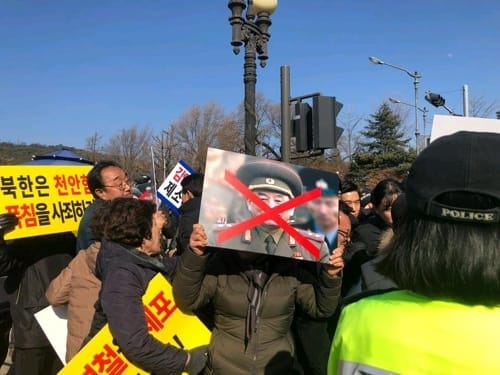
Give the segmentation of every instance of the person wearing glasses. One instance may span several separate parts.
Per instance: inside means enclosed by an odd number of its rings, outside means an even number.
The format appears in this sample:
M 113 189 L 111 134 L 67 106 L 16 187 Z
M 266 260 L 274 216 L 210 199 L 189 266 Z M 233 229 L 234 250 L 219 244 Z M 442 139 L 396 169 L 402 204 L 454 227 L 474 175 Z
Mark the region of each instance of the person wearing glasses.
M 120 197 L 132 197 L 132 184 L 127 174 L 119 164 L 113 161 L 108 160 L 98 162 L 90 171 L 87 176 L 87 181 L 88 187 L 95 200 L 85 211 L 79 225 L 77 237 L 77 251 L 89 248 L 91 244 L 97 240 L 90 230 L 90 218 L 97 207 L 102 201 L 111 200 Z
M 77 354 L 89 330 L 95 310 L 94 306 L 102 283 L 95 274 L 95 267 L 97 255 L 100 250 L 102 234 L 100 230 L 103 225 L 100 218 L 95 216 L 96 209 L 101 206 L 103 202 L 122 197 L 132 198 L 132 187 L 127 175 L 120 165 L 113 161 L 99 161 L 90 171 L 87 176 L 88 188 L 96 199 L 85 211 L 79 226 L 76 244 L 77 255 L 50 283 L 45 292 L 45 296 L 50 305 L 68 305 L 68 314 L 67 325 L 68 331 L 66 351 L 66 360 L 68 361 Z

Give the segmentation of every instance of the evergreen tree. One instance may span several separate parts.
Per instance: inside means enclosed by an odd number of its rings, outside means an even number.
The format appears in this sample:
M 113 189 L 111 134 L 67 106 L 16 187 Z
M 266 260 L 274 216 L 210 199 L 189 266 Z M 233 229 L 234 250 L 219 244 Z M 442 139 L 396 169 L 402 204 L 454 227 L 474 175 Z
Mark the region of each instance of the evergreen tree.
M 404 138 L 404 133 L 402 129 L 401 117 L 396 113 L 393 112 L 387 103 L 383 103 L 375 114 L 372 114 L 364 131 L 360 131 L 366 140 L 360 143 L 361 147 L 360 151 L 354 154 L 349 172 L 350 178 L 354 179 L 362 186 L 372 189 L 377 182 L 384 178 L 389 177 L 401 180 L 405 177 L 409 168 L 415 157 L 415 151 L 409 147 L 410 138 Z

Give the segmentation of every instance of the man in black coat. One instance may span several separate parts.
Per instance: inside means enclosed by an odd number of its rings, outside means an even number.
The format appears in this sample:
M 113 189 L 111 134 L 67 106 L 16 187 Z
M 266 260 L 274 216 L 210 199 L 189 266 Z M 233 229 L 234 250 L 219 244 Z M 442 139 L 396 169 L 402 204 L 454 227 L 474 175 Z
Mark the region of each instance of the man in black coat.
M 76 237 L 71 233 L 60 233 L 48 235 L 16 239 L 7 243 L 3 239 L 6 232 L 14 229 L 17 224 L 17 218 L 11 214 L 0 214 L 0 276 L 6 276 L 4 287 L 9 299 L 14 339 L 14 367 L 16 375 L 54 375 L 62 368 L 62 364 L 39 325 L 34 314 L 49 305 L 45 296 L 45 292 L 50 282 L 68 265 L 75 253 Z
M 200 173 L 195 173 L 185 177 L 181 182 L 182 190 L 182 204 L 180 208 L 180 213 L 177 236 L 176 235 L 177 247 L 176 255 L 181 255 L 184 250 L 188 248 L 189 242 L 189 238 L 193 229 L 193 224 L 198 223 L 199 221 L 200 208 L 201 204 L 201 197 L 203 189 L 203 183 L 204 175 Z

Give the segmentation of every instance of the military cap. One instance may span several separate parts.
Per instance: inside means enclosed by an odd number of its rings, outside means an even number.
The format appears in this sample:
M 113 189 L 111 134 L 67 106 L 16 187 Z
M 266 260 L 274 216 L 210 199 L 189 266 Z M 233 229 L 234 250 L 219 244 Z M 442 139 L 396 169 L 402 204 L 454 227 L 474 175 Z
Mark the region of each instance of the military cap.
M 237 171 L 236 175 L 238 179 L 252 190 L 261 189 L 275 191 L 286 194 L 292 198 L 301 194 L 303 189 L 302 183 L 299 175 L 293 167 L 283 163 L 271 160 L 257 160 L 242 165 Z
M 327 172 L 311 168 L 305 167 L 299 170 L 299 174 L 302 180 L 303 185 L 307 191 L 313 190 L 315 188 L 321 188 L 323 196 L 337 196 L 339 188 L 339 179 L 337 174 L 332 172 Z

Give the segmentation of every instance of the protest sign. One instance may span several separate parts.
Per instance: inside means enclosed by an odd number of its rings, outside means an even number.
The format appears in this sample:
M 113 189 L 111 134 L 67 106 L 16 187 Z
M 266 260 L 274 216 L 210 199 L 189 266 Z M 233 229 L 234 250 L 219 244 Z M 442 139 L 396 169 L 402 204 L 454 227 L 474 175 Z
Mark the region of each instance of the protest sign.
M 67 335 L 67 305 L 55 306 L 50 305 L 34 314 L 37 321 L 62 363 L 65 364 Z
M 328 262 L 329 249 L 325 241 L 325 236 L 330 235 L 335 245 L 338 227 L 338 196 L 339 180 L 337 174 L 256 157 L 208 148 L 207 159 L 199 222 L 206 228 L 208 239 L 208 246 L 237 250 L 249 251 L 313 261 Z M 331 207 L 333 226 L 328 233 L 322 233 L 314 220 L 315 205 L 322 204 L 327 198 Z M 269 246 L 269 233 L 273 233 L 273 246 Z
M 181 183 L 182 179 L 191 174 L 195 173 L 193 169 L 185 162 L 181 159 L 176 165 L 170 172 L 164 181 L 158 189 L 157 194 L 161 201 L 165 204 L 177 215 L 179 215 L 179 209 L 182 203 L 182 188 Z
M 468 117 L 445 115 L 434 115 L 430 142 L 432 142 L 438 138 L 447 135 L 460 131 L 485 132 L 496 133 L 500 133 L 500 120 L 474 117 Z
M 149 333 L 163 343 L 167 343 L 187 350 L 200 346 L 209 344 L 211 331 L 194 315 L 185 314 L 178 309 L 174 302 L 171 284 L 159 273 L 150 282 L 143 298 L 145 316 Z M 57 375 L 72 375 L 76 374 L 91 375 L 103 374 L 124 375 L 141 375 L 149 373 L 140 369 L 128 361 L 113 339 L 107 323 L 90 342 L 60 371 Z
M 7 234 L 5 238 L 9 240 L 19 238 L 71 231 L 76 232 L 81 218 L 86 208 L 92 203 L 93 199 L 87 185 L 87 174 L 91 168 L 91 165 L 83 166 L 57 165 L 50 166 L 40 165 L 18 165 L 14 166 L 0 166 L 0 213 L 13 213 L 18 217 L 19 223 L 15 230 Z

